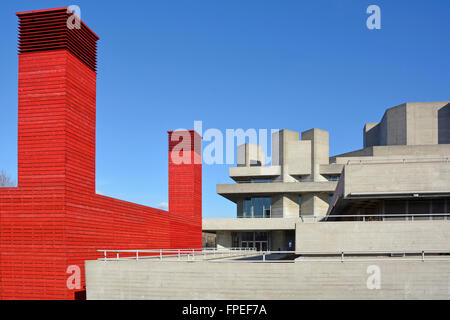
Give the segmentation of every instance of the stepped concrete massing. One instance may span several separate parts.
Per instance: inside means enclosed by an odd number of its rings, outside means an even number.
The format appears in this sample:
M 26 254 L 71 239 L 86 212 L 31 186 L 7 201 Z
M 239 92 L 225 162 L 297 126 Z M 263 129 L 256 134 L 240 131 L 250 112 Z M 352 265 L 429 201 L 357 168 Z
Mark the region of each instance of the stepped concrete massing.
M 281 130 L 272 135 L 272 165 L 265 165 L 265 156 L 260 146 L 248 144 L 238 146 L 238 166 L 229 168 L 229 176 L 237 183 L 217 185 L 217 193 L 237 204 L 237 219 L 203 219 L 203 231 L 216 234 L 217 247 L 255 247 L 261 250 L 321 250 L 362 248 L 388 249 L 385 243 L 398 241 L 405 245 L 409 242 L 419 246 L 423 243 L 446 249 L 445 237 L 450 211 L 450 102 L 406 103 L 386 110 L 381 122 L 365 124 L 363 132 L 364 149 L 329 157 L 329 132 L 319 129 L 313 129 L 300 133 L 288 130 Z M 443 222 L 444 229 L 440 227 L 440 223 L 430 224 L 419 233 L 413 224 L 390 227 L 386 224 L 373 224 L 365 226 L 374 232 L 358 233 L 358 240 L 348 232 L 353 229 L 348 225 L 327 224 L 323 222 L 356 221 L 366 222 L 375 221 L 413 221 L 436 220 Z M 315 227 L 309 223 L 319 223 Z

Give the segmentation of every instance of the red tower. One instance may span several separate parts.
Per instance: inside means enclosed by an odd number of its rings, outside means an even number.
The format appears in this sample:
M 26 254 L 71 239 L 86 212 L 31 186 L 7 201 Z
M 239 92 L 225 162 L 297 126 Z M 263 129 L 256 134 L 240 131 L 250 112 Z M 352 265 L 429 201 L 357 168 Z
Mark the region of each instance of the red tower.
M 171 213 L 170 225 L 171 235 L 171 242 L 174 247 L 183 247 L 183 241 L 187 241 L 192 244 L 192 248 L 201 248 L 202 244 L 201 240 L 198 235 L 202 233 L 202 176 L 201 153 L 201 136 L 196 132 L 192 130 L 188 131 L 169 131 L 169 209 Z
M 99 38 L 81 21 L 79 29 L 69 29 L 66 21 L 73 15 L 65 8 L 16 13 L 20 19 L 19 60 L 18 167 L 18 188 L 0 188 L 0 299 L 74 299 L 76 292 L 82 292 L 84 284 L 84 261 L 98 258 L 97 249 L 201 248 L 201 160 L 201 137 L 193 131 L 179 131 L 169 132 L 169 142 L 174 134 L 191 138 L 169 143 L 169 212 L 139 205 L 95 194 L 95 136 L 96 114 L 96 42 Z M 81 288 L 68 289 L 67 282 L 73 266 L 81 269 Z M 191 157 L 195 161 L 173 164 L 173 152 Z M 182 151 L 178 151 L 178 144 L 183 146 Z M 186 144 L 187 139 L 193 142 Z

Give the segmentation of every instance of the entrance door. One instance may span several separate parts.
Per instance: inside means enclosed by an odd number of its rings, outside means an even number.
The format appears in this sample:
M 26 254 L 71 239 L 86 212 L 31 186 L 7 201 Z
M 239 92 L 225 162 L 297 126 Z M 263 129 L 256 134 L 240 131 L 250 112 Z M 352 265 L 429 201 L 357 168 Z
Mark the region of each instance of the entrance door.
M 263 241 L 261 244 L 261 250 L 263 251 L 267 251 L 268 249 L 268 243 L 267 241 Z
M 268 241 L 255 241 L 255 245 L 254 245 L 257 250 L 260 251 L 267 251 L 268 249 Z

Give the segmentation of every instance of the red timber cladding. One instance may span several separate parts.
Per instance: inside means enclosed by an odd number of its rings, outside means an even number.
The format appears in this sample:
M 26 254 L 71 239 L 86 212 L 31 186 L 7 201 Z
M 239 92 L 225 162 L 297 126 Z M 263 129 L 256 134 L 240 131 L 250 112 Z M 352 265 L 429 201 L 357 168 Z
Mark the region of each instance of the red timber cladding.
M 101 257 L 98 249 L 200 248 L 201 244 L 201 161 L 199 162 L 201 151 L 190 146 L 183 151 L 198 163 L 179 164 L 169 163 L 169 194 L 170 212 L 131 203 L 95 194 L 95 153 L 96 91 L 95 52 L 77 51 L 73 46 L 75 34 L 59 30 L 57 41 L 61 41 L 61 46 L 47 47 L 47 42 L 41 40 L 38 32 L 48 17 L 59 21 L 58 14 L 65 14 L 65 9 L 30 12 L 32 19 L 21 23 L 21 38 L 19 63 L 18 188 L 0 188 L 0 299 L 74 299 L 76 290 L 68 290 L 66 282 L 69 276 L 66 272 L 68 266 L 75 265 L 81 268 L 81 289 L 85 285 L 84 272 L 84 261 Z M 99 39 L 83 24 L 83 34 L 77 41 L 84 38 Z M 30 38 L 37 36 L 41 44 L 37 50 Z M 184 132 L 198 140 L 199 136 L 191 130 Z M 23 19 L 29 13 L 19 13 L 19 18 Z M 169 147 L 170 152 L 178 143 L 171 143 Z M 59 37 L 60 33 L 70 38 Z
M 169 131 L 169 202 L 171 241 L 173 246 L 180 248 L 201 248 L 202 198 L 202 184 L 201 180 L 202 176 L 201 153 L 201 136 L 196 132 L 192 130 L 188 131 Z
M 66 132 L 65 121 L 66 115 L 66 50 L 19 54 L 19 61 L 18 126 L 18 182 L 20 186 L 29 187 L 47 185 L 63 188 L 65 180 L 65 168 Z
M 63 190 L 48 190 L 44 188 L 0 188 L 0 299 L 54 299 L 63 297 L 67 294 L 60 284 L 62 266 L 67 265 L 67 252 L 64 240 L 65 207 Z

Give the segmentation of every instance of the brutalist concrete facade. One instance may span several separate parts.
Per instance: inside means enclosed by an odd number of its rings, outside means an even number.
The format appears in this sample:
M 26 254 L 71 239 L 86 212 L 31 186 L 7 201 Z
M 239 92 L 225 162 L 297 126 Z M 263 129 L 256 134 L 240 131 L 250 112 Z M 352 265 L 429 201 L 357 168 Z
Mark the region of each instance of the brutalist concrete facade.
M 267 247 L 273 250 L 294 248 L 288 244 L 299 240 L 298 231 L 308 227 L 300 224 L 333 221 L 358 221 L 362 222 L 395 220 L 406 221 L 439 220 L 446 224 L 450 208 L 450 102 L 426 102 L 422 103 L 407 103 L 387 109 L 380 122 L 365 124 L 363 132 L 364 149 L 329 157 L 329 132 L 318 129 L 311 129 L 300 134 L 294 131 L 282 130 L 272 136 L 273 165 L 267 166 L 259 160 L 265 158 L 258 146 L 238 146 L 238 159 L 243 159 L 237 167 L 230 168 L 228 175 L 238 183 L 217 185 L 217 193 L 237 204 L 237 219 L 203 219 L 203 229 L 217 233 L 217 245 L 225 247 L 240 246 L 239 234 L 246 232 L 267 232 Z M 270 209 L 263 216 L 248 215 L 244 202 L 258 197 L 270 197 Z M 261 243 L 245 241 L 245 245 L 252 245 L 261 248 Z M 333 232 L 337 235 L 345 237 L 345 233 Z M 282 228 L 279 220 L 285 221 Z M 327 240 L 339 242 L 337 238 Z

